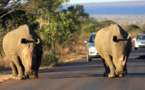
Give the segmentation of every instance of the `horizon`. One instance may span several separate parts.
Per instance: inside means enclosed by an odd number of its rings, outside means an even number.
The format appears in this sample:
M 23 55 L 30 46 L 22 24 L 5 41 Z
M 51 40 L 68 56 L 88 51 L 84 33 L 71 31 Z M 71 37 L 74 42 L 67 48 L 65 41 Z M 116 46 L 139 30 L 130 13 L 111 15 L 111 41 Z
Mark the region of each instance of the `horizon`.
M 145 10 L 144 12 L 145 6 L 145 1 L 120 1 L 119 3 L 117 2 L 111 2 L 95 3 L 87 3 L 87 4 L 85 3 L 79 4 L 84 6 L 84 11 L 88 13 L 89 14 L 93 15 L 94 14 L 107 14 L 112 15 L 110 14 L 123 15 L 141 15 L 141 14 L 145 15 Z M 75 4 L 66 4 L 62 6 L 64 7 L 62 8 L 66 8 L 73 5 L 77 5 Z
M 78 1 L 74 0 L 70 0 L 70 2 L 65 2 L 68 4 L 78 4 L 91 3 L 100 3 L 113 2 L 122 2 L 135 1 L 145 1 L 145 0 L 96 0 L 98 1 L 94 0 L 76 0 Z

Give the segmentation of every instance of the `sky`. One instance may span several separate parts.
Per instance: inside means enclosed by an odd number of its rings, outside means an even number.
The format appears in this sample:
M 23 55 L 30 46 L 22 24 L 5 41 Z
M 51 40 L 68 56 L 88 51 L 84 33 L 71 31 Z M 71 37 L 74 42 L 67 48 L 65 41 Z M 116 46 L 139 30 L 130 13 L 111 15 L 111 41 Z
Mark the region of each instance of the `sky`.
M 99 2 L 97 3 L 102 2 L 110 2 L 123 1 L 139 1 L 137 0 L 70 0 L 69 4 L 82 3 L 88 3 Z M 145 1 L 145 0 L 139 0 L 141 1 Z

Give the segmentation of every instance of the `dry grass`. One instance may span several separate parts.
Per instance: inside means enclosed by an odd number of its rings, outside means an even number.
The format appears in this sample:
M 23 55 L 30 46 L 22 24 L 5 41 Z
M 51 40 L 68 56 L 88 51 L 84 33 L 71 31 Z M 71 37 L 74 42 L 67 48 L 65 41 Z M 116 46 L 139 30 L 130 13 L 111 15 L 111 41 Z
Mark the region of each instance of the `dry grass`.
M 134 31 L 128 32 L 130 33 L 132 38 L 136 38 L 138 36 L 136 35 L 143 34 L 143 32 L 139 30 Z
M 4 56 L 0 55 L 0 73 L 4 70 L 9 70 L 10 68 L 9 60 Z
M 68 44 L 63 45 L 58 47 L 57 50 L 58 53 L 56 53 L 56 57 L 60 58 L 62 60 L 60 61 L 66 62 L 80 59 L 82 56 L 86 55 L 86 44 L 85 44 L 83 39 L 79 39 L 77 36 L 76 41 L 77 42 L 68 45 Z
M 11 73 L 9 61 L 7 60 L 5 56 L 0 55 L 0 82 L 1 82 L 11 79 L 11 74 L 10 76 Z
M 65 44 L 60 45 L 54 49 L 49 51 L 47 50 L 42 50 L 44 51 L 41 64 L 43 66 L 47 66 L 45 65 L 49 66 L 52 66 L 56 64 L 67 62 L 77 60 L 81 58 L 85 55 L 86 51 L 86 44 L 83 43 L 83 41 L 79 41 L 76 43 L 71 45 Z

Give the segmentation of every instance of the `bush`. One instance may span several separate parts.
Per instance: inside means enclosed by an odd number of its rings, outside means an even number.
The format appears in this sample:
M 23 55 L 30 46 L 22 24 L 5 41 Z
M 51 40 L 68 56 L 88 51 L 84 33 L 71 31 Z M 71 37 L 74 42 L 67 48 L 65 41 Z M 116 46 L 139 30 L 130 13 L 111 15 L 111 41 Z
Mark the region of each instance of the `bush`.
M 5 70 L 11 70 L 10 67 L 9 60 L 5 58 L 7 57 L 0 55 L 0 73 L 2 73 L 4 69 Z
M 100 21 L 102 22 L 96 22 L 98 21 L 92 18 L 87 18 L 89 19 L 79 19 L 82 21 L 80 21 L 82 25 L 81 26 L 82 26 L 82 30 L 83 32 L 87 32 L 91 33 L 96 32 L 102 28 L 103 28 L 112 24 L 114 24 L 116 23 L 110 20 Z M 82 23 L 83 23 L 84 24 L 82 24 Z
M 42 57 L 41 66 L 46 66 L 55 65 L 59 63 L 59 59 L 57 58 L 54 50 L 49 51 L 51 52 L 45 52 Z
M 100 22 L 100 26 L 101 24 L 100 28 L 107 27 L 105 26 L 110 26 L 111 24 L 115 24 L 115 22 L 111 20 L 107 20 Z
M 130 24 L 132 25 L 126 25 L 122 27 L 127 31 L 140 30 L 140 27 L 134 24 Z
M 131 34 L 132 38 L 137 37 L 138 34 L 142 34 L 143 33 L 140 28 L 140 27 L 134 24 L 130 24 L 132 25 L 128 25 L 122 26 L 123 29 L 127 31 L 127 32 Z
M 87 32 L 92 32 L 90 33 L 95 32 L 98 31 L 96 29 L 96 25 L 91 23 L 88 25 L 83 27 L 82 30 L 82 31 Z
M 141 27 L 141 29 L 143 32 L 144 34 L 145 32 L 145 25 L 144 23 Z

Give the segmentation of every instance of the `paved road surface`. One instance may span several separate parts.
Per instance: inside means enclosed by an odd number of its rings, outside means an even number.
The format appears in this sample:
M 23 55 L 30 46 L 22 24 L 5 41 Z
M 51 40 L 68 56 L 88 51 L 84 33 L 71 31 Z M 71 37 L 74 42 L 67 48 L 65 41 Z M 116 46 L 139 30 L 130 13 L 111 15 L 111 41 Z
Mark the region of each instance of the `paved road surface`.
M 133 50 L 129 58 L 127 65 L 128 70 L 128 74 L 125 77 L 121 78 L 111 78 L 103 77 L 104 69 L 101 59 L 94 59 L 92 62 L 88 62 L 87 63 L 86 58 L 81 59 L 81 60 L 63 64 L 60 65 L 49 69 L 43 70 L 40 71 L 39 76 L 41 76 L 37 79 L 32 79 L 32 78 L 25 80 L 19 81 L 15 80 L 11 80 L 0 83 L 0 90 L 145 90 L 145 58 L 143 59 L 138 59 L 136 58 L 144 54 L 145 54 L 145 49 L 140 49 L 136 51 Z

